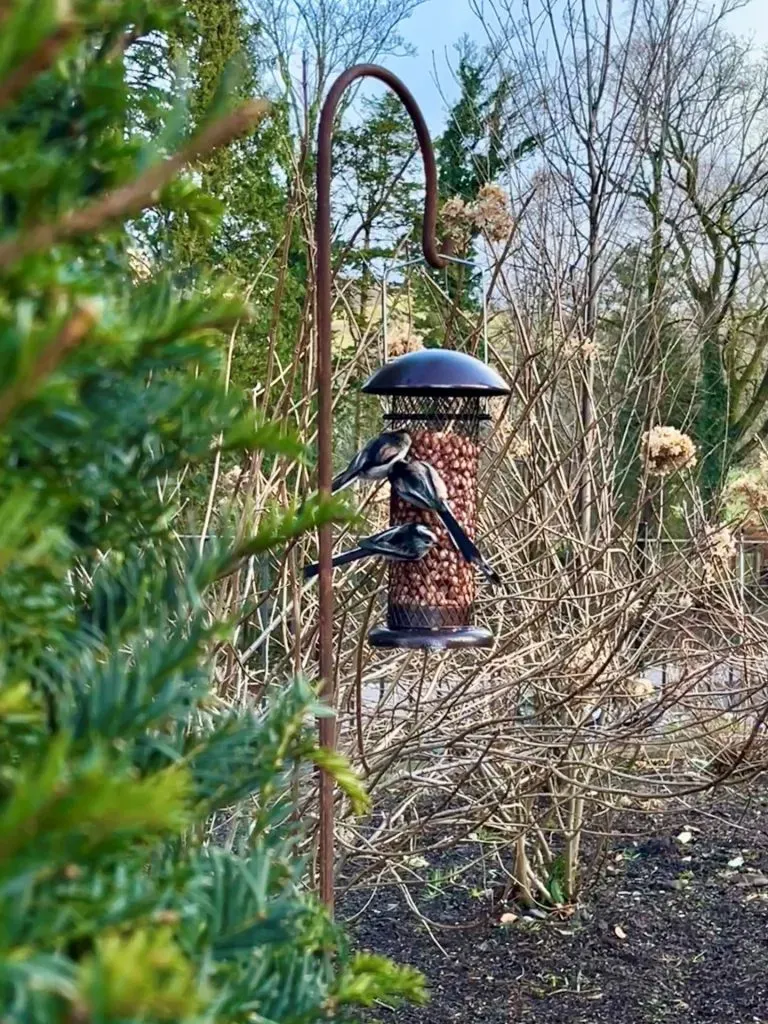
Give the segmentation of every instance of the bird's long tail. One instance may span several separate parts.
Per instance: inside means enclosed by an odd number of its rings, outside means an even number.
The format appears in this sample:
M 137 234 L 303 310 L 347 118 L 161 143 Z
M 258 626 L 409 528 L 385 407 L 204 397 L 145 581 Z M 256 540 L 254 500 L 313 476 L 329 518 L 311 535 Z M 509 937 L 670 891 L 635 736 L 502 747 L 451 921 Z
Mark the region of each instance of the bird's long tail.
M 501 581 L 499 576 L 486 561 L 474 543 L 466 533 L 461 525 L 448 508 L 444 506 L 438 513 L 453 542 L 465 560 L 480 569 L 492 585 L 499 585 Z
M 348 468 L 332 479 L 332 494 L 347 487 L 354 482 L 358 475 L 357 471 L 353 471 Z
M 333 557 L 332 562 L 333 568 L 346 564 L 371 556 L 371 552 L 367 551 L 362 548 L 356 548 Z M 303 573 L 305 582 L 314 579 L 319 573 L 319 563 L 314 563 L 305 567 Z

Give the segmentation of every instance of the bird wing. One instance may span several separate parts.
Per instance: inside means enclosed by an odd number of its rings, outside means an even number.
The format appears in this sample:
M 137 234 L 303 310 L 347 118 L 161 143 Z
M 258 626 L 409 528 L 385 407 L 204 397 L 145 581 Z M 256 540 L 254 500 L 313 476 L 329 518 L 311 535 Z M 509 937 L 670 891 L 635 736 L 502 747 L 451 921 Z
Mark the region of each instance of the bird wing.
M 335 477 L 332 484 L 332 490 L 336 492 L 355 480 L 367 463 L 370 447 L 370 441 L 363 449 L 356 454 L 349 464 L 347 468 Z
M 369 441 L 355 456 L 349 464 L 348 471 L 356 474 L 365 468 L 370 459 L 371 443 Z
M 395 527 L 370 537 L 361 539 L 359 543 L 361 548 L 373 554 L 392 559 L 409 560 L 417 557 L 407 532 L 401 527 Z
M 379 451 L 380 461 L 382 463 L 388 463 L 400 456 L 401 450 L 398 446 L 388 443 L 382 445 Z
M 438 502 L 447 506 L 447 498 L 448 496 L 447 487 L 442 477 L 436 469 L 430 463 L 423 463 L 426 467 L 435 496 Z

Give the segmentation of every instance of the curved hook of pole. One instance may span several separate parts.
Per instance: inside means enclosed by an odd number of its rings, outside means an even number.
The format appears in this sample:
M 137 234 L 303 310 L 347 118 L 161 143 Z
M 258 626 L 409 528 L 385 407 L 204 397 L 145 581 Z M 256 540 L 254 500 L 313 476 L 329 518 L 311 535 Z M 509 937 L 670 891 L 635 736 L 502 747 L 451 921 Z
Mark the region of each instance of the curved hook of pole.
M 425 258 L 433 268 L 442 269 L 448 261 L 438 252 L 435 236 L 437 220 L 438 184 L 436 161 L 426 122 L 413 96 L 399 78 L 386 69 L 375 65 L 357 65 L 342 73 L 332 86 L 322 108 L 318 133 L 316 185 L 317 192 L 315 294 L 316 304 L 318 416 L 318 488 L 321 496 L 330 496 L 332 479 L 332 414 L 331 303 L 332 281 L 331 254 L 331 214 L 332 136 L 336 112 L 342 95 L 350 85 L 359 79 L 370 77 L 382 81 L 399 97 L 409 114 L 414 125 L 423 159 L 426 185 L 422 244 Z M 323 698 L 335 709 L 335 683 L 333 661 L 332 527 L 328 524 L 319 528 L 319 664 Z M 318 860 L 321 898 L 332 911 L 334 901 L 334 800 L 333 781 L 327 773 L 321 771 Z M 321 718 L 319 722 L 320 745 L 334 749 L 336 743 L 336 727 L 333 719 Z

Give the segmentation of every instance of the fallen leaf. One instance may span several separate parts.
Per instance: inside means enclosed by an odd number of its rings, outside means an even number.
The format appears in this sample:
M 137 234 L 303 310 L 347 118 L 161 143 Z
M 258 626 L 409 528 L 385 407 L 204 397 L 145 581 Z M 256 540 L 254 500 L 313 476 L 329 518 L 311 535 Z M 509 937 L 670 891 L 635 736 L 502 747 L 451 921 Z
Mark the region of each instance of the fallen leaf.
M 627 936 L 621 926 L 617 925 L 614 929 L 615 936 L 621 940 L 626 940 Z
M 518 915 L 510 912 L 507 912 L 501 915 L 500 922 L 503 925 L 510 925 L 518 920 Z
M 738 855 L 732 859 L 728 861 L 727 865 L 729 868 L 736 869 L 744 865 L 744 858 L 742 855 Z
M 425 868 L 429 866 L 429 861 L 422 856 L 412 855 L 404 858 L 403 863 L 409 867 L 416 868 Z

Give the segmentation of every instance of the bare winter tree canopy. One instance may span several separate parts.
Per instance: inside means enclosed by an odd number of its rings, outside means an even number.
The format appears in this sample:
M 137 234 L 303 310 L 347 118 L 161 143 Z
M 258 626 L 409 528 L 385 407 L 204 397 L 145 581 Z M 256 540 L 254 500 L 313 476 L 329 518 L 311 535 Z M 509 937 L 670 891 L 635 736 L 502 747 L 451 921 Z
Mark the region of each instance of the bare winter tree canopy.
M 408 49 L 401 32 L 402 22 L 425 0 L 246 0 L 249 12 L 268 45 L 282 89 L 290 96 L 297 118 L 317 115 L 319 101 L 331 79 L 346 68 L 355 64 L 379 61 Z

